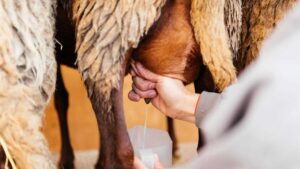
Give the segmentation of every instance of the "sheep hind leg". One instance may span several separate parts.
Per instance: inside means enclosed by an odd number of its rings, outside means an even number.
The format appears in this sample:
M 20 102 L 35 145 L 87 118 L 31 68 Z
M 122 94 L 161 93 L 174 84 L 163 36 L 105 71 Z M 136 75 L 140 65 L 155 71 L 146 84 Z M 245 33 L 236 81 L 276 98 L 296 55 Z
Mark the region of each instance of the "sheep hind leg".
M 173 157 L 175 157 L 176 159 L 177 156 L 178 144 L 175 132 L 174 124 L 174 120 L 172 118 L 168 117 L 167 118 L 167 129 L 172 141 L 173 141 L 173 146 L 172 144 L 173 148 L 172 146 L 173 150 L 172 153 Z
M 89 92 L 89 96 L 91 100 L 93 109 L 96 114 L 97 121 L 100 133 L 100 155 L 98 161 L 96 165 L 96 169 L 131 169 L 133 164 L 133 150 L 129 138 L 127 131 L 123 110 L 123 98 L 122 91 L 123 85 L 124 73 L 123 71 L 119 83 L 119 88 L 110 90 L 110 96 L 108 101 L 105 101 L 106 96 L 101 90 L 98 83 L 88 79 L 85 82 L 86 85 Z M 109 106 L 112 106 L 110 110 Z
M 214 85 L 212 77 L 210 73 L 206 67 L 202 67 L 200 72 L 202 72 L 203 73 L 199 75 L 199 77 L 195 80 L 194 84 L 195 90 L 196 93 L 200 93 L 206 90 L 207 91 L 214 91 Z M 198 141 L 197 150 L 200 151 L 200 150 L 205 144 L 205 138 L 203 133 L 201 129 L 199 127 L 198 132 Z M 201 76 L 204 79 L 200 79 Z
M 70 142 L 69 132 L 67 120 L 67 112 L 69 104 L 68 95 L 68 93 L 65 87 L 62 77 L 60 66 L 58 66 L 57 74 L 56 89 L 54 97 L 55 107 L 56 108 L 59 120 L 61 139 L 61 147 L 60 160 L 58 166 L 58 168 L 63 169 L 74 169 L 74 154 L 73 149 Z

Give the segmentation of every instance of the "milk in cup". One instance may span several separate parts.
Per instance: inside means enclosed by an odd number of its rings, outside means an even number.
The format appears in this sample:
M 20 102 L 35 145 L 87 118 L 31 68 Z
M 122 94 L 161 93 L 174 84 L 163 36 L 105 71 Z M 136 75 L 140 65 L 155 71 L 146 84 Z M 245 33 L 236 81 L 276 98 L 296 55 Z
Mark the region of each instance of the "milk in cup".
M 134 150 L 135 155 L 150 169 L 154 169 L 154 166 L 155 154 L 157 155 L 159 160 L 162 164 L 163 166 L 167 168 L 172 166 L 172 141 L 168 133 L 165 131 L 157 129 L 150 128 L 146 128 L 143 126 L 137 126 L 128 130 L 130 139 Z

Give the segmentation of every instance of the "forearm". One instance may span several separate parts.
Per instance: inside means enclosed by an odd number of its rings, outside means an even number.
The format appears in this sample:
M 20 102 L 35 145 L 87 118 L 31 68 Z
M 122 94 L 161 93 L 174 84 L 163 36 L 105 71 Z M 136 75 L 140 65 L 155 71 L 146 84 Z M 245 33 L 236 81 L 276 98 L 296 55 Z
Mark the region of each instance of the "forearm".
M 199 128 L 199 126 L 202 120 L 217 102 L 219 102 L 221 95 L 216 93 L 204 92 L 203 91 L 201 95 L 199 94 L 189 93 L 182 97 L 181 102 L 177 104 L 177 112 L 175 117 L 172 117 L 177 119 L 182 120 L 196 124 Z
M 189 93 L 191 94 L 188 94 L 182 98 L 180 103 L 178 104 L 177 105 L 178 108 L 175 108 L 178 110 L 176 114 L 176 119 L 183 120 L 188 122 L 195 123 L 195 108 L 196 108 L 198 103 L 199 103 L 201 98 L 200 94 L 195 94 Z

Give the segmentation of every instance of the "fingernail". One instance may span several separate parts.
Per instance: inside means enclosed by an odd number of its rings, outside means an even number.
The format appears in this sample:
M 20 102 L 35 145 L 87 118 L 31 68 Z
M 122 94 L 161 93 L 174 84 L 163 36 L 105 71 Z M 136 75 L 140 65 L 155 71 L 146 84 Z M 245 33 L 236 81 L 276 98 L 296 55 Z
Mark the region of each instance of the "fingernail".
M 138 101 L 139 99 L 139 97 L 138 96 L 134 96 L 134 99 Z
M 139 96 L 135 95 L 132 95 L 132 96 L 135 101 L 139 101 L 140 97 L 139 99 Z

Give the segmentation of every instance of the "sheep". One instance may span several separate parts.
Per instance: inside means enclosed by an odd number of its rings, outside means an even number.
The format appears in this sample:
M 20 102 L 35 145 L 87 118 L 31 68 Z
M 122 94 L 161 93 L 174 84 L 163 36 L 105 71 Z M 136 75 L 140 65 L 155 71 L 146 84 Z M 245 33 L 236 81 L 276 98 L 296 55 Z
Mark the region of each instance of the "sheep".
M 44 0 L 26 0 L 22 1 L 16 0 L 0 0 L 0 21 L 1 19 L 0 31 L 0 125 L 1 153 L 2 161 L 5 157 L 3 149 L 8 147 L 8 153 L 12 155 L 13 160 L 18 168 L 27 169 L 53 169 L 54 165 L 50 159 L 50 153 L 47 146 L 46 140 L 40 130 L 42 125 L 43 111 L 54 91 L 56 78 L 56 64 L 54 56 L 54 12 L 55 2 Z M 4 167 L 5 163 L 1 162 L 0 166 Z
M 64 65 L 75 69 L 77 68 L 75 64 L 76 59 L 75 46 L 75 35 L 74 31 L 69 31 L 74 29 L 73 25 L 68 22 L 69 18 L 68 17 L 69 14 L 65 11 L 66 5 L 59 0 L 57 7 L 56 26 L 56 38 L 63 46 L 57 43 L 56 48 L 56 58 L 58 66 L 57 71 L 57 75 L 56 88 L 54 96 L 54 102 L 58 117 L 59 121 L 61 137 L 61 151 L 60 158 L 58 166 L 62 168 L 75 168 L 73 163 L 74 159 L 74 154 L 72 146 L 70 142 L 68 125 L 67 118 L 67 112 L 69 103 L 68 96 L 68 92 L 66 88 L 62 77 L 60 65 Z M 167 117 L 167 128 L 171 138 L 173 142 L 173 155 L 176 156 L 177 145 L 177 141 L 174 130 L 173 119 Z
M 94 0 L 86 1 L 82 0 L 72 1 L 63 1 L 65 7 L 69 12 L 76 34 L 76 51 L 78 68 L 82 75 L 94 110 L 96 114 L 98 125 L 101 130 L 101 142 L 100 157 L 95 168 L 132 168 L 133 152 L 126 129 L 123 111 L 122 91 L 123 79 L 128 70 L 130 60 L 133 59 L 141 62 L 150 70 L 157 73 L 182 80 L 186 85 L 195 81 L 196 91 L 208 90 L 221 92 L 236 79 L 237 74 L 233 60 L 240 57 L 241 43 L 244 31 L 242 25 L 242 2 L 238 0 L 158 0 L 154 1 L 138 0 L 116 0 L 98 1 Z M 254 9 L 254 5 L 249 9 Z
M 128 2 L 123 0 L 122 2 L 112 1 L 63 1 L 65 8 L 71 7 L 74 10 L 70 10 L 71 15 L 74 19 L 73 23 L 77 34 L 78 35 L 85 35 L 84 30 L 84 22 L 88 23 L 92 21 L 98 24 L 102 24 L 106 27 L 101 27 L 101 25 L 95 25 L 96 27 L 100 26 L 102 29 L 96 28 L 94 30 L 99 30 L 107 31 L 114 30 L 101 42 L 99 42 L 100 46 L 93 48 L 94 49 L 101 50 L 97 48 L 104 44 L 104 48 L 107 53 L 105 64 L 110 67 L 101 66 L 99 58 L 104 58 L 103 56 L 97 57 L 98 54 L 93 55 L 98 58 L 92 69 L 105 68 L 99 72 L 106 74 L 106 80 L 103 81 L 101 76 L 87 78 L 90 76 L 82 71 L 85 82 L 87 86 L 88 92 L 93 104 L 101 130 L 101 153 L 97 168 L 131 168 L 132 164 L 133 156 L 132 148 L 128 136 L 122 111 L 123 108 L 117 106 L 122 106 L 122 103 L 116 103 L 121 100 L 112 101 L 111 98 L 118 99 L 121 95 L 120 90 L 115 89 L 122 86 L 119 82 L 121 70 L 123 59 L 118 57 L 123 56 L 129 47 L 136 46 L 140 38 L 150 27 L 154 21 L 158 19 L 158 14 L 164 3 L 164 1 L 134 1 Z M 82 48 L 77 47 L 77 52 L 78 56 L 77 61 L 79 70 L 86 69 L 81 66 L 88 66 L 92 63 L 82 63 L 82 61 L 95 61 L 93 60 L 81 60 L 83 57 Z M 122 27 L 127 28 L 127 32 L 124 30 L 120 32 L 120 28 L 115 27 L 113 28 L 108 25 L 109 22 L 124 24 Z M 111 18 L 107 23 L 106 18 L 112 14 L 115 15 L 120 15 L 118 21 Z M 85 11 L 86 7 L 92 10 L 92 15 L 95 14 L 94 18 L 88 16 Z M 109 44 L 115 40 L 115 48 L 107 48 Z M 94 81 L 101 86 L 96 88 L 90 83 L 94 83 Z M 122 32 L 123 35 L 117 34 L 117 39 L 115 39 L 116 36 L 111 33 Z M 78 45 L 81 40 L 81 37 L 77 36 L 76 39 Z M 141 19 L 141 23 L 134 23 L 138 21 L 137 13 Z M 95 31 L 96 35 L 89 34 L 96 37 L 101 32 Z M 116 11 L 110 11 L 114 9 L 116 5 L 117 7 Z M 107 132 L 110 131 L 117 132 L 114 134 Z M 108 60 L 111 58 L 115 58 L 117 60 Z M 99 98 L 101 102 L 94 100 Z M 122 150 L 118 154 L 117 149 Z M 112 140 L 110 136 L 116 137 Z M 97 18 L 100 20 L 99 21 L 93 20 Z M 107 130 L 106 126 L 112 129 Z M 87 43 L 82 43 L 87 47 Z M 114 88 L 114 92 L 110 91 Z M 119 96 L 111 96 L 116 94 Z M 101 13 L 94 13 L 98 11 Z M 113 108 L 114 113 L 111 112 Z M 110 79 L 107 77 L 113 77 Z M 107 126 L 109 124 L 112 126 Z

